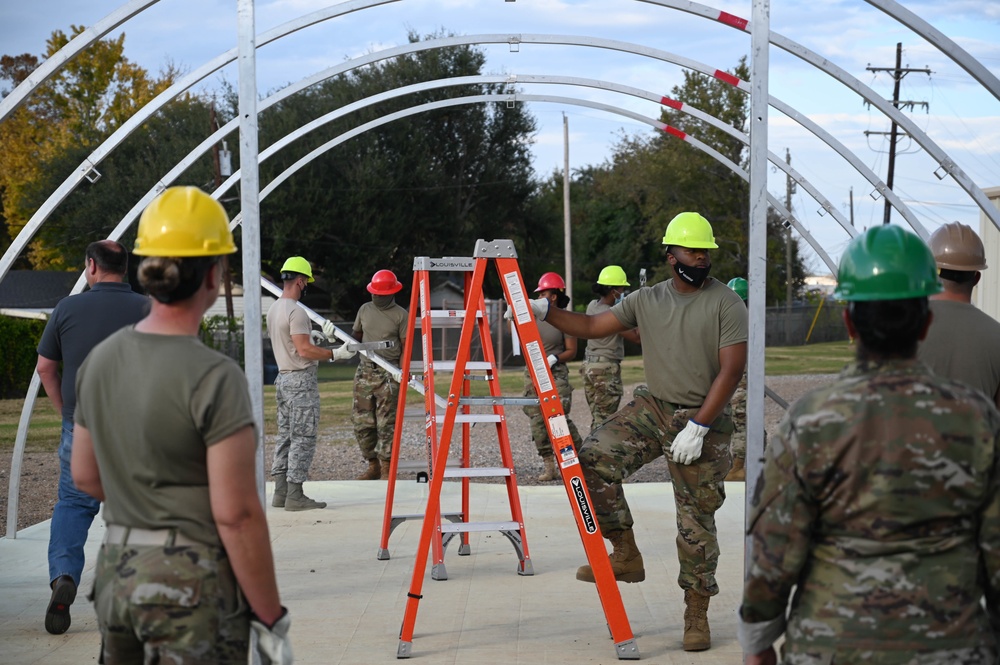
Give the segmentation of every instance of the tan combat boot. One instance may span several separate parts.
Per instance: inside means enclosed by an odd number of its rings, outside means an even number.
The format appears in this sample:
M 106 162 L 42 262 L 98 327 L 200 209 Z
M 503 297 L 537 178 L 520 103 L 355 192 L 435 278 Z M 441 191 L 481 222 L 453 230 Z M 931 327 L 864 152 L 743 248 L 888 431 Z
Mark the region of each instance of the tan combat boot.
M 280 474 L 275 476 L 275 488 L 271 506 L 280 508 L 285 506 L 287 491 L 287 482 L 285 474 Z
M 287 511 L 302 511 L 314 509 L 321 509 L 326 507 L 327 503 L 315 501 L 305 495 L 302 487 L 302 483 L 287 482 L 288 490 L 284 509 Z
M 631 583 L 644 581 L 645 575 L 642 557 L 634 541 L 634 532 L 631 528 L 626 530 L 610 531 L 607 536 L 614 548 L 610 556 L 610 560 L 616 581 Z M 590 564 L 579 567 L 576 574 L 576 580 L 594 583 L 596 581 Z
M 546 482 L 559 479 L 559 475 L 554 464 L 554 459 L 551 455 L 543 458 L 544 466 L 544 471 L 536 478 L 540 482 Z
M 732 461 L 732 468 L 724 479 L 726 481 L 745 481 L 746 476 L 745 467 L 745 462 L 744 458 L 738 457 L 734 457 Z
M 698 594 L 691 590 L 685 590 L 685 602 L 683 647 L 684 651 L 703 651 L 711 648 L 711 634 L 707 616 L 710 597 Z
M 380 478 L 381 474 L 379 461 L 376 457 L 368 460 L 368 468 L 357 477 L 356 480 L 376 480 Z
M 379 460 L 380 467 L 380 471 L 379 480 L 389 480 L 390 474 L 391 460 Z

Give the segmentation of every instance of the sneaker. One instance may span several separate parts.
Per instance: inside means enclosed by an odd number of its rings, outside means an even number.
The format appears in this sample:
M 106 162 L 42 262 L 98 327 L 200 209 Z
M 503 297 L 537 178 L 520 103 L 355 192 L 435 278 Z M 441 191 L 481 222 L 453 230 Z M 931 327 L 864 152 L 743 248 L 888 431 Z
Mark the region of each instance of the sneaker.
M 72 578 L 64 575 L 57 578 L 52 584 L 52 592 L 45 616 L 45 628 L 50 634 L 57 635 L 65 633 L 71 625 L 71 619 L 69 609 L 76 597 L 77 587 Z

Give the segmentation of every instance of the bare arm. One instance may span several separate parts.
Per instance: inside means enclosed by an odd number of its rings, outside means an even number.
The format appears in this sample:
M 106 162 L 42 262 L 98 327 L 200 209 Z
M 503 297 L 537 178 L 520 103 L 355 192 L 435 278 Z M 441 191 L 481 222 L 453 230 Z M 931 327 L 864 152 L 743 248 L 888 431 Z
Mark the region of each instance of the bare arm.
M 577 338 L 591 339 L 605 337 L 628 330 L 610 310 L 594 315 L 590 315 L 572 312 L 551 306 L 544 320 L 561 331 Z
M 248 425 L 226 438 L 208 447 L 207 463 L 211 509 L 221 539 L 240 587 L 253 611 L 265 624 L 270 625 L 280 617 L 281 610 L 269 533 L 263 508 L 256 491 L 255 466 L 255 437 L 253 428 Z
M 71 456 L 71 473 L 73 481 L 77 488 L 100 501 L 104 501 L 105 497 L 91 435 L 88 429 L 75 423 L 73 433 L 73 442 Z
M 558 361 L 564 363 L 571 361 L 577 356 L 577 339 L 569 335 L 564 335 L 563 339 L 564 347 L 564 351 L 557 355 Z
M 737 386 L 742 378 L 746 362 L 747 346 L 745 342 L 724 347 L 719 350 L 719 356 L 721 368 L 694 420 L 705 425 L 709 424 L 715 420 L 729 402 Z
M 635 328 L 636 329 L 626 330 L 619 333 L 621 337 L 630 342 L 634 344 L 641 344 L 641 339 L 639 329 Z
M 292 342 L 299 356 L 308 360 L 330 360 L 334 357 L 332 349 L 316 346 L 311 343 L 310 335 L 304 334 L 291 335 Z
M 41 382 L 49 398 L 57 412 L 61 413 L 63 405 L 61 393 L 61 376 L 59 372 L 59 362 L 39 355 L 37 361 L 36 370 L 39 375 Z

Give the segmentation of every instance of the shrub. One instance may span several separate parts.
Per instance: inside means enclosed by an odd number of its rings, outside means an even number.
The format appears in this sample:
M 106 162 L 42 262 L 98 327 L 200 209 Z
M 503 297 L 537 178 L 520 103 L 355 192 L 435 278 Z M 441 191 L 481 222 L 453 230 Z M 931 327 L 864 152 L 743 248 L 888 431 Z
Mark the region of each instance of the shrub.
M 0 356 L 0 399 L 24 398 L 37 361 L 37 346 L 45 326 L 46 321 L 0 316 L 0 338 L 3 342 L 4 349 Z

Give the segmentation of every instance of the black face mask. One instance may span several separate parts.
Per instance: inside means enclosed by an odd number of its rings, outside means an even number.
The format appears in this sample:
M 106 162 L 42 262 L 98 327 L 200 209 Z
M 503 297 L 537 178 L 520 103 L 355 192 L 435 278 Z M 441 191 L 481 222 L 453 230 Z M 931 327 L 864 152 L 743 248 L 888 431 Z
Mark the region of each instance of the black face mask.
M 308 283 L 303 283 L 300 293 L 300 297 L 305 295 L 307 291 L 308 287 Z
M 709 275 L 711 269 L 711 265 L 704 267 L 691 266 L 683 263 L 678 260 L 673 268 L 678 277 L 695 288 L 699 288 L 705 281 Z

